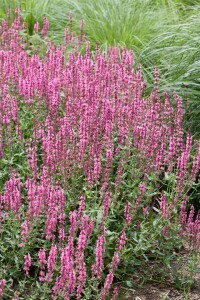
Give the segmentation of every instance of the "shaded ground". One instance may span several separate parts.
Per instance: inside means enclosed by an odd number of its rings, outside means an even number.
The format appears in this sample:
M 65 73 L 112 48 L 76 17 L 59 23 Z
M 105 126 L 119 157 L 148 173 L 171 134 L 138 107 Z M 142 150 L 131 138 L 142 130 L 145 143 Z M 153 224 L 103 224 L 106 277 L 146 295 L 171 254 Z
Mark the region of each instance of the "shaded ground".
M 183 291 L 177 290 L 171 283 L 171 287 L 170 285 L 170 281 L 165 281 L 167 282 L 163 284 L 157 283 L 146 283 L 141 287 L 138 280 L 138 288 L 134 287 L 133 289 L 124 289 L 121 296 L 118 298 L 121 300 L 200 300 L 200 260 L 197 267 L 198 271 L 195 275 L 195 283 L 191 289 L 190 291 Z M 179 267 L 182 267 L 187 264 L 188 255 L 187 250 L 183 255 L 182 266 Z M 169 273 L 169 277 L 170 279 L 170 275 Z
M 200 278 L 198 282 L 196 285 L 193 289 L 188 295 L 183 292 L 180 292 L 173 288 L 169 288 L 165 286 L 153 284 L 147 284 L 142 288 L 144 289 L 140 289 L 130 292 L 125 292 L 123 298 L 123 300 L 172 300 L 170 299 L 177 300 L 200 300 Z

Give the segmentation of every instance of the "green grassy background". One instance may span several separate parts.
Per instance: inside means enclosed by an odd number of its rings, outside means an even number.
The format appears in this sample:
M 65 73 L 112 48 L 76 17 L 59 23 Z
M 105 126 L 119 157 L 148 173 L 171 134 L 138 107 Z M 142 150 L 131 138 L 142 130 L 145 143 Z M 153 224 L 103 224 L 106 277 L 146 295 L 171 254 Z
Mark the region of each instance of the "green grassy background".
M 37 20 L 42 27 L 43 16 L 48 16 L 50 23 L 50 30 L 49 34 L 52 40 L 58 43 L 62 42 L 64 35 L 64 29 L 69 22 L 69 13 L 73 12 L 74 18 L 73 29 L 79 32 L 81 19 L 85 19 L 85 31 L 93 49 L 98 42 L 102 50 L 107 50 L 110 45 L 120 44 L 121 46 L 125 45 L 134 50 L 136 65 L 142 64 L 143 68 L 143 75 L 150 90 L 152 87 L 154 75 L 154 69 L 156 65 L 160 68 L 160 80 L 159 87 L 161 91 L 167 90 L 171 94 L 174 90 L 183 98 L 187 110 L 186 119 L 186 131 L 189 127 L 196 138 L 200 138 L 200 127 L 199 123 L 200 113 L 200 105 L 199 101 L 200 91 L 200 80 L 199 76 L 200 58 L 200 41 L 199 37 L 200 27 L 200 6 L 199 1 L 181 0 L 80 0 L 26 0 L 22 1 L 18 0 L 0 0 L 0 18 L 5 17 L 8 7 L 11 7 L 13 12 L 16 7 L 20 6 L 22 10 L 22 16 L 26 19 L 29 33 L 33 35 L 33 26 Z

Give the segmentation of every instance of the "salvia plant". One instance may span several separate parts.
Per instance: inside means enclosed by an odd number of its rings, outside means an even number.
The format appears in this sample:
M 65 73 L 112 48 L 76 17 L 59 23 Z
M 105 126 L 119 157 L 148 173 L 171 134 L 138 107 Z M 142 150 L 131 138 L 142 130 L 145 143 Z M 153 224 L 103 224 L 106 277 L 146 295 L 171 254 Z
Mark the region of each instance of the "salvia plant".
M 16 9 L 16 15 L 13 23 L 8 18 L 3 20 L 0 29 L 0 147 L 1 169 L 0 220 L 0 298 L 5 299 L 120 299 L 120 290 L 116 280 L 120 278 L 120 271 L 128 261 L 141 254 L 147 258 L 149 254 L 158 251 L 160 245 L 169 242 L 172 249 L 177 246 L 177 240 L 187 243 L 194 253 L 198 253 L 200 242 L 200 213 L 194 206 L 188 207 L 190 190 L 199 184 L 200 150 L 200 143 L 193 139 L 190 133 L 184 135 L 183 126 L 184 112 L 181 99 L 175 92 L 171 100 L 167 93 L 160 95 L 158 87 L 159 77 L 158 68 L 155 69 L 155 80 L 154 87 L 149 97 L 144 97 L 146 84 L 142 76 L 142 67 L 134 68 L 134 56 L 132 51 L 125 48 L 111 47 L 107 53 L 101 53 L 97 45 L 93 54 L 84 34 L 84 20 L 80 25 L 80 36 L 72 32 L 72 13 L 69 17 L 69 28 L 65 28 L 65 42 L 58 47 L 48 39 L 49 22 L 45 16 L 42 27 L 36 22 L 34 30 L 44 42 L 42 48 L 26 39 L 26 23 L 21 20 L 20 10 Z

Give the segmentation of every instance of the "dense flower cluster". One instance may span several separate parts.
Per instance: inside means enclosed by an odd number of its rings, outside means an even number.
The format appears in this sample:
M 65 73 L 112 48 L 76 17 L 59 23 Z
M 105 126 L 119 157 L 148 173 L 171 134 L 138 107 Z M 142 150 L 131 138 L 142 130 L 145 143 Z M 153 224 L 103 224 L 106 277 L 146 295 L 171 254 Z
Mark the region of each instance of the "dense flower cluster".
M 144 97 L 145 85 L 140 66 L 138 70 L 133 69 L 134 59 L 132 51 L 124 48 L 120 51 L 119 47 L 110 48 L 109 54 L 101 53 L 97 47 L 94 56 L 90 50 L 90 44 L 86 43 L 86 54 L 79 54 L 79 47 L 83 41 L 83 37 L 71 53 L 66 54 L 67 46 L 76 39 L 68 28 L 65 33 L 65 44 L 56 47 L 49 40 L 45 57 L 40 57 L 36 51 L 31 57 L 26 50 L 24 37 L 20 35 L 21 23 L 19 11 L 12 26 L 4 19 L 0 28 L 0 157 L 4 159 L 7 148 L 12 148 L 15 142 L 14 136 L 18 137 L 18 143 L 24 147 L 30 171 L 24 184 L 17 169 L 11 170 L 10 177 L 6 182 L 4 191 L 0 196 L 0 222 L 6 222 L 6 214 L 11 211 L 21 222 L 21 248 L 25 247 L 35 221 L 44 220 L 43 237 L 52 244 L 47 257 L 47 249 L 41 248 L 37 254 L 39 269 L 39 282 L 53 282 L 53 296 L 62 295 L 66 300 L 76 295 L 77 299 L 81 299 L 90 273 L 94 281 L 102 280 L 105 261 L 107 220 L 113 200 L 110 182 L 113 172 L 114 161 L 119 160 L 114 185 L 117 194 L 122 180 L 123 164 L 132 156 L 132 148 L 138 152 L 137 162 L 144 175 L 138 187 L 138 197 L 130 203 L 130 199 L 124 205 L 123 228 L 116 243 L 110 268 L 105 280 L 99 299 L 107 299 L 127 240 L 127 229 L 138 210 L 142 208 L 145 216 L 148 216 L 148 207 L 142 204 L 147 188 L 145 181 L 151 172 L 161 175 L 165 172 L 168 177 L 172 171 L 176 178 L 175 194 L 170 200 L 162 190 L 160 200 L 160 212 L 163 218 L 170 218 L 175 207 L 182 202 L 180 220 L 184 234 L 189 234 L 198 246 L 200 242 L 200 212 L 195 219 L 193 206 L 187 217 L 185 191 L 191 186 L 196 177 L 200 167 L 200 144 L 191 163 L 191 154 L 193 150 L 192 136 L 188 134 L 185 142 L 183 131 L 183 109 L 180 97 L 174 93 L 173 102 L 166 93 L 161 97 L 158 92 L 158 72 L 156 68 L 155 85 L 150 97 Z M 80 172 L 84 179 L 84 186 L 90 189 L 99 185 L 102 204 L 98 206 L 102 212 L 101 221 L 91 218 L 88 213 L 87 199 L 83 190 L 79 201 L 74 193 L 75 200 L 71 212 L 66 209 L 67 201 L 71 201 L 66 196 L 67 182 L 76 178 Z M 21 123 L 20 116 L 23 109 L 33 112 L 32 134 L 27 135 Z M 88 271 L 86 252 L 91 241 L 95 238 L 96 246 L 93 260 Z M 24 270 L 27 276 L 33 263 L 29 253 L 24 258 Z M 46 17 L 41 34 L 47 40 L 49 24 Z M 117 299 L 119 289 L 115 287 L 111 299 Z M 5 280 L 0 280 L 0 296 L 2 296 Z M 40 29 L 39 23 L 35 23 L 34 30 L 38 33 Z M 126 158 L 122 158 L 123 149 L 129 149 L 126 153 Z M 84 20 L 81 24 L 81 33 L 84 29 Z M 59 273 L 55 266 L 59 266 Z

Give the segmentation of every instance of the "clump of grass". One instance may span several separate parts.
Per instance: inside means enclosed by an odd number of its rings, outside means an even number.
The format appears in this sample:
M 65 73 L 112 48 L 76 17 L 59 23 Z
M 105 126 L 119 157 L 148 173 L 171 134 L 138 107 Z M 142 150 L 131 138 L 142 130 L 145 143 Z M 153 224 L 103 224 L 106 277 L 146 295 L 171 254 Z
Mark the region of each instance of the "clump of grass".
M 79 27 L 79 21 L 82 17 L 85 21 L 85 30 L 92 45 L 95 46 L 97 41 L 105 49 L 109 45 L 124 44 L 128 47 L 132 47 L 133 43 L 137 45 L 139 40 L 143 41 L 143 42 L 162 31 L 162 27 L 177 21 L 177 12 L 175 5 L 170 5 L 170 7 L 159 1 L 155 1 L 154 5 L 151 1 L 147 0 L 143 1 L 137 1 L 129 0 L 125 1 L 113 0 L 108 1 L 104 0 L 96 1 L 90 1 L 86 0 L 80 1 L 75 1 L 69 0 L 67 3 L 67 10 L 73 12 L 76 17 L 77 22 L 75 26 Z M 64 18 L 64 13 L 62 18 Z
M 199 78 L 198 73 L 200 61 L 200 51 L 199 53 L 200 42 L 198 37 L 200 26 L 200 7 L 194 15 L 183 21 L 177 25 L 169 26 L 167 31 L 160 34 L 151 39 L 148 43 L 144 45 L 142 49 L 134 47 L 135 52 L 137 55 L 138 61 L 143 63 L 146 67 L 147 71 L 152 69 L 152 65 L 158 64 L 163 77 L 162 82 L 160 86 L 162 90 L 171 90 L 175 89 L 186 98 L 193 98 L 193 100 L 198 99 L 199 95 Z
M 111 45 L 119 44 L 133 49 L 135 54 L 136 64 L 140 64 L 144 65 L 143 74 L 150 88 L 152 87 L 153 81 L 153 72 L 155 65 L 159 66 L 161 76 L 160 87 L 161 91 L 166 90 L 171 91 L 176 90 L 182 97 L 193 101 L 198 99 L 199 95 L 199 80 L 198 76 L 199 62 L 199 49 L 200 7 L 196 6 L 190 7 L 189 13 L 187 7 L 188 17 L 181 12 L 186 11 L 186 4 L 190 6 L 190 1 L 153 0 L 137 1 L 129 0 L 125 1 L 113 0 L 101 0 L 95 1 L 83 0 L 79 1 L 75 0 L 34 1 L 19 1 L 21 0 L 10 1 L 4 0 L 0 12 L 0 16 L 4 17 L 9 7 L 13 9 L 20 5 L 22 12 L 22 16 L 26 20 L 29 34 L 33 34 L 35 21 L 39 21 L 41 27 L 45 15 L 49 18 L 50 24 L 49 35 L 53 41 L 60 43 L 63 39 L 65 26 L 69 23 L 69 13 L 72 12 L 75 17 L 73 24 L 73 29 L 78 32 L 80 28 L 80 20 L 85 19 L 85 31 L 93 49 L 95 49 L 97 42 L 104 51 Z
M 199 118 L 200 112 L 199 106 L 200 90 L 199 68 L 200 66 L 200 42 L 199 38 L 200 22 L 200 6 L 193 8 L 193 15 L 188 17 L 186 20 L 182 20 L 178 25 L 169 26 L 166 32 L 164 32 L 156 36 L 143 46 L 138 47 L 134 45 L 134 50 L 137 58 L 137 62 L 142 64 L 144 67 L 144 74 L 150 87 L 152 83 L 152 71 L 155 64 L 159 66 L 161 76 L 160 89 L 162 91 L 166 90 L 172 94 L 175 89 L 184 100 L 185 107 L 187 112 L 185 122 L 186 120 L 186 128 L 191 130 L 194 135 L 198 138 L 200 134 Z
M 48 0 L 40 1 L 42 0 L 35 1 L 37 0 L 2 0 L 0 11 L 0 19 L 5 17 L 9 8 L 11 11 L 11 21 L 13 21 L 15 14 L 15 9 L 20 6 L 21 11 L 21 15 L 27 24 L 28 33 L 33 35 L 34 29 L 34 24 L 38 21 L 41 27 L 43 23 L 43 18 L 46 16 L 51 20 L 50 29 L 51 36 L 55 38 L 59 41 L 63 38 L 63 30 L 66 24 L 62 22 L 62 26 L 60 26 L 60 22 L 59 15 L 54 14 L 55 10 L 59 7 L 60 11 L 66 11 L 66 1 L 62 0 L 54 0 L 52 1 Z
M 79 1 L 69 0 L 65 11 L 61 11 L 59 7 L 55 8 L 56 14 L 61 21 L 59 27 L 68 22 L 68 14 L 71 10 L 75 16 L 74 29 L 79 30 L 81 18 L 85 20 L 85 31 L 91 43 L 93 50 L 98 42 L 102 49 L 107 50 L 109 45 L 124 45 L 134 50 L 136 65 L 143 64 L 143 75 L 147 82 L 147 95 L 153 85 L 153 72 L 155 65 L 159 65 L 161 79 L 159 85 L 161 91 L 166 90 L 172 94 L 175 89 L 182 97 L 187 110 L 186 129 L 190 127 L 192 132 L 196 137 L 200 137 L 200 129 L 198 120 L 199 114 L 199 106 L 198 101 L 200 94 L 199 67 L 200 65 L 200 43 L 199 39 L 200 21 L 200 7 L 193 2 L 187 1 L 161 1 L 157 0 L 153 1 L 137 1 L 129 0 L 125 1 L 111 0 L 90 1 L 86 0 Z M 58 39 L 55 35 L 54 40 Z M 188 99 L 188 105 L 185 104 Z

